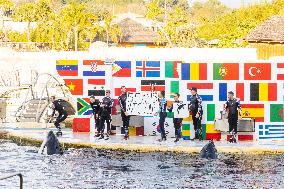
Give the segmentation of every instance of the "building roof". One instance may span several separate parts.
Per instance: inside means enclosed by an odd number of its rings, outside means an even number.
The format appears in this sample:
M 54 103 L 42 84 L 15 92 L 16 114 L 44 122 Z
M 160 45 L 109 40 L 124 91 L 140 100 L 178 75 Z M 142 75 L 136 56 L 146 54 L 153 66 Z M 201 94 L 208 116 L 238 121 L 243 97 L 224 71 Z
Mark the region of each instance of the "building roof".
M 284 17 L 282 16 L 272 16 L 271 18 L 265 21 L 265 22 L 258 26 L 245 37 L 245 41 L 246 40 L 250 42 L 267 42 L 280 43 L 284 43 Z

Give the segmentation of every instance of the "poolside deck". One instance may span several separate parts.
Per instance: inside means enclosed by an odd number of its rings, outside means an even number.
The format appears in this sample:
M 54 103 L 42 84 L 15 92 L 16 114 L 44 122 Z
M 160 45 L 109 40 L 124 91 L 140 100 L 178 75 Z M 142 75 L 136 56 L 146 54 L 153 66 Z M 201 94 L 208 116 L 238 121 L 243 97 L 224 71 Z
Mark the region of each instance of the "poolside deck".
M 156 140 L 160 137 L 152 136 L 134 136 L 130 137 L 130 140 L 125 141 L 121 135 L 117 135 L 111 136 L 109 140 L 95 138 L 93 133 L 74 133 L 69 129 L 63 129 L 63 136 L 59 138 L 60 143 L 67 148 L 90 148 L 114 150 L 119 150 L 143 152 L 163 152 L 186 153 L 199 153 L 202 148 L 208 141 L 186 140 L 181 139 L 179 142 L 175 143 L 173 138 L 168 138 L 168 140 L 163 142 L 159 142 Z M 248 142 L 242 141 L 235 144 L 232 144 L 226 141 L 216 141 L 215 144 L 219 153 L 248 153 L 252 154 L 275 153 L 284 153 L 284 141 L 252 141 Z M 16 128 L 8 125 L 4 126 L 0 127 L 0 138 L 10 139 L 18 143 L 25 145 L 34 145 L 39 146 L 46 136 L 47 132 L 51 130 L 57 131 L 53 128 Z

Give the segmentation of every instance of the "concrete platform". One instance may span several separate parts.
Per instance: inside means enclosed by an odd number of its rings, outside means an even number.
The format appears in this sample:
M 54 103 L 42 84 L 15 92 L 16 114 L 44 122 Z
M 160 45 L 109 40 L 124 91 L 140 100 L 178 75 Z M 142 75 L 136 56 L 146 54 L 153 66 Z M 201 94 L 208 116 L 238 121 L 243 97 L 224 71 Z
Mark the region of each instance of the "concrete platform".
M 186 153 L 199 153 L 202 148 L 208 141 L 186 140 L 181 139 L 179 142 L 175 143 L 173 138 L 168 138 L 168 140 L 163 142 L 158 142 L 159 137 L 149 136 L 136 136 L 130 137 L 130 140 L 125 141 L 121 135 L 114 135 L 108 140 L 95 138 L 93 133 L 74 133 L 69 129 L 63 129 L 63 137 L 59 137 L 60 142 L 64 148 L 90 148 L 114 150 L 134 151 L 141 152 L 163 152 Z M 261 154 L 267 153 L 271 154 L 280 153 L 284 153 L 284 141 L 265 141 L 239 142 L 235 144 L 232 144 L 226 141 L 216 141 L 215 144 L 219 153 L 238 153 Z M 44 128 L 14 128 L 6 126 L 0 128 L 0 138 L 10 139 L 18 143 L 25 145 L 32 145 L 39 146 L 45 138 L 48 131 L 52 130 L 56 131 L 56 129 Z

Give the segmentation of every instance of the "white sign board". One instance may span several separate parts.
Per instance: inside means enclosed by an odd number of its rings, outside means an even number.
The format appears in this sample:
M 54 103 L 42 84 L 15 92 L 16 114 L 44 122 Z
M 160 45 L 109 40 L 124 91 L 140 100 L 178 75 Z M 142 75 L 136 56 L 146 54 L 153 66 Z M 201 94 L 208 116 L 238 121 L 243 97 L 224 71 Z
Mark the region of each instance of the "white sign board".
M 189 113 L 188 103 L 178 102 L 180 103 L 173 103 L 173 106 L 174 118 L 185 118 L 189 117 L 190 114 Z
M 130 115 L 150 116 L 152 116 L 159 111 L 159 104 L 158 97 L 157 93 L 149 92 L 137 92 L 135 93 L 129 93 L 127 94 L 126 107 L 126 112 Z

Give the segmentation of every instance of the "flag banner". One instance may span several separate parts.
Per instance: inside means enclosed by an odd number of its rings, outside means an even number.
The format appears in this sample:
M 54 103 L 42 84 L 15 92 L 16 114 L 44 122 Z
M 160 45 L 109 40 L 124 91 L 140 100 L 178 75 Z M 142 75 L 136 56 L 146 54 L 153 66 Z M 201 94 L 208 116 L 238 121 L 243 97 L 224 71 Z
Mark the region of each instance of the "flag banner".
M 117 77 L 131 77 L 131 61 L 115 61 L 112 66 L 112 76 Z
M 244 66 L 244 79 L 247 80 L 271 80 L 271 64 L 269 63 L 245 63 Z
M 145 117 L 144 120 L 144 134 L 148 136 L 158 136 L 161 134 L 157 131 L 160 129 L 159 124 L 159 118 L 155 117 Z M 168 138 L 173 137 L 175 136 L 174 129 L 173 120 L 168 118 L 166 118 L 165 121 L 165 131 L 166 135 Z
M 61 76 L 78 76 L 78 60 L 57 60 L 56 63 L 56 67 L 57 73 Z
M 251 83 L 250 86 L 250 101 L 277 101 L 277 83 Z
M 207 80 L 207 63 L 182 63 L 181 66 L 181 79 L 184 80 Z
M 90 104 L 90 102 L 89 98 L 77 98 L 77 109 L 78 115 L 90 115 L 92 114 L 92 110 Z
M 190 90 L 191 90 L 192 87 L 196 87 L 198 89 L 198 93 L 199 95 L 202 99 L 202 101 L 213 101 L 213 95 L 207 95 L 211 93 L 213 93 L 213 83 L 187 83 L 187 89 Z M 191 95 L 187 95 L 187 100 L 190 101 Z
M 136 61 L 136 77 L 160 77 L 160 61 Z
M 72 95 L 83 95 L 83 79 L 64 79 L 65 83 L 68 87 L 70 92 L 71 92 Z
M 284 63 L 277 63 L 277 80 L 284 80 Z
M 215 121 L 215 104 L 207 104 L 207 121 Z
M 239 63 L 214 63 L 213 66 L 213 80 L 239 80 Z
M 88 96 L 92 96 L 93 95 L 94 96 L 101 97 L 105 96 L 105 90 L 88 90 Z
M 115 92 L 114 93 L 116 97 L 120 96 L 121 94 L 121 88 L 115 88 L 114 90 Z M 129 92 L 136 92 L 136 88 L 132 88 L 126 87 L 126 91 Z
M 181 69 L 180 67 L 182 62 L 180 61 L 165 61 L 165 78 L 179 78 L 180 76 L 180 69 Z
M 214 124 L 202 124 L 202 133 L 203 139 L 208 140 L 220 140 L 221 138 L 221 132 L 216 130 L 215 129 Z
M 105 76 L 105 72 L 104 67 L 105 64 L 104 61 L 98 60 L 83 60 L 83 66 L 84 64 L 83 72 L 83 76 Z
M 219 83 L 219 101 L 227 101 L 228 97 L 227 99 L 228 93 L 229 91 L 233 91 L 235 94 L 236 98 L 241 99 L 239 100 L 244 101 L 244 83 L 229 84 L 228 86 L 228 83 Z
M 179 93 L 179 81 L 170 81 L 170 98 L 173 98 L 174 97 L 174 93 Z
M 242 110 L 242 118 L 254 118 L 256 122 L 264 122 L 264 104 L 241 104 Z
M 182 138 L 185 139 L 191 139 L 190 135 L 191 137 L 191 127 L 190 122 L 183 121 L 182 124 L 182 131 L 181 129 L 182 133 L 181 131 L 182 135 Z
M 141 91 L 165 91 L 165 80 L 141 80 Z
M 284 124 L 277 125 L 272 124 L 269 124 L 265 125 L 259 125 L 259 139 L 283 139 L 284 137 Z
M 72 124 L 72 128 L 73 132 L 90 132 L 90 118 L 74 118 Z
M 88 89 L 103 90 L 105 89 L 105 79 L 88 79 Z
M 270 104 L 270 122 L 284 122 L 284 104 Z
M 185 118 L 189 117 L 189 110 L 188 103 L 178 102 L 180 103 L 174 102 L 173 104 L 173 108 L 174 118 Z

